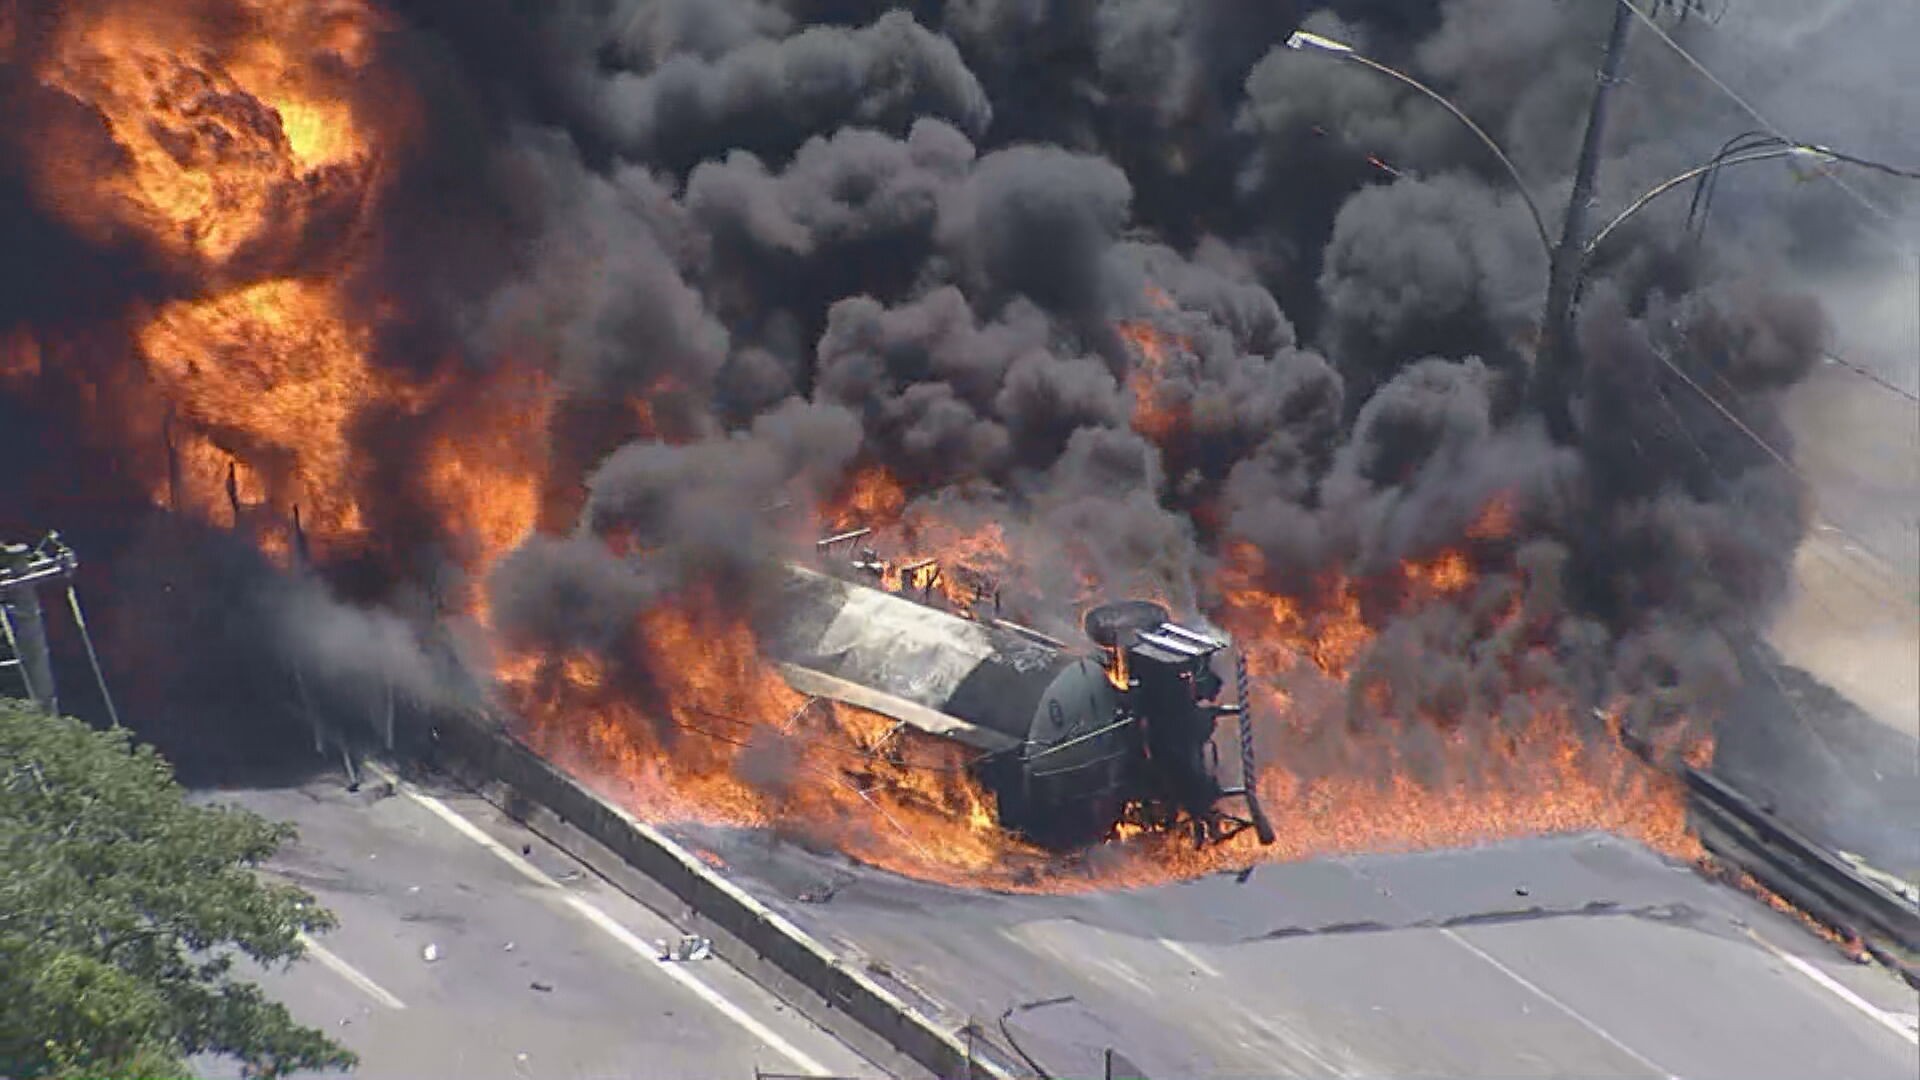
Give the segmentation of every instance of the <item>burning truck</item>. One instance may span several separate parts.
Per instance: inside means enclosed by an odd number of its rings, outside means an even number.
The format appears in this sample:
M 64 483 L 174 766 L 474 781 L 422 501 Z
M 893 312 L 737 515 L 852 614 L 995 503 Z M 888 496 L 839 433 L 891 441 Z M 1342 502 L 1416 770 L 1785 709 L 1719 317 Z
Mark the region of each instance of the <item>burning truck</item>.
M 928 560 L 896 567 L 863 548 L 851 560 L 828 559 L 821 570 L 791 564 L 759 642 L 791 688 L 803 694 L 860 708 L 972 750 L 970 772 L 996 798 L 1000 825 L 1043 846 L 1067 848 L 1093 842 L 1124 828 L 1190 829 L 1196 845 L 1210 844 L 1251 828 L 1265 845 L 1276 836 L 1254 790 L 1255 766 L 1245 659 L 1235 655 L 1235 701 L 1221 702 L 1226 682 L 1216 668 L 1229 644 L 1213 634 L 1179 624 L 1160 603 L 1133 599 L 1094 606 L 1083 618 L 1087 647 L 1079 648 L 999 616 L 999 591 L 978 573 Z M 1224 783 L 1217 728 L 1224 717 L 1238 720 L 1235 783 Z M 823 551 L 866 535 L 858 530 L 822 542 Z

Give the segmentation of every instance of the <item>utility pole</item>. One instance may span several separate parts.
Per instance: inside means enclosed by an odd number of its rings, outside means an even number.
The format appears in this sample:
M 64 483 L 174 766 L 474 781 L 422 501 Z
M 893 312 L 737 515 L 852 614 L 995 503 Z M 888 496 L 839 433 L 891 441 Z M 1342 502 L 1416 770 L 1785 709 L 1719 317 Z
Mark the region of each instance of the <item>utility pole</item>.
M 1536 403 L 1545 416 L 1550 434 L 1559 443 L 1570 443 L 1575 435 L 1570 402 L 1580 363 L 1574 325 L 1574 304 L 1583 267 L 1588 215 L 1602 146 L 1611 91 L 1617 83 L 1634 14 L 1626 0 L 1616 0 L 1607 49 L 1598 78 L 1560 239 L 1552 254 L 1542 342 L 1533 381 Z

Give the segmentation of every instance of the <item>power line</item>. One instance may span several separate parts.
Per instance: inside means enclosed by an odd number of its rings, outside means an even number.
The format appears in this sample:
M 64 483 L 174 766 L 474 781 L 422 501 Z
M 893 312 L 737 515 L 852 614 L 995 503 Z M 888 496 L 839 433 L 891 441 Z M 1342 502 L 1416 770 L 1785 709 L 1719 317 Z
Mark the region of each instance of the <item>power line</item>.
M 1658 344 L 1649 339 L 1647 343 L 1650 352 L 1657 360 L 1703 399 L 1716 411 L 1764 452 L 1810 490 L 1818 487 L 1788 457 L 1776 448 L 1670 358 Z M 1862 539 L 1831 520 L 1816 514 L 1813 522 L 1845 538 L 1861 551 L 1871 555 L 1885 566 L 1892 565 L 1891 561 Z
M 1899 386 L 1866 368 L 1833 354 L 1825 354 L 1824 360 L 1846 369 L 1911 402 L 1920 404 L 1920 395 Z
M 1616 0 L 1690 67 L 1729 98 L 1764 131 L 1783 144 L 1807 147 L 1833 159 L 1902 178 L 1920 179 L 1920 171 L 1893 166 L 1797 140 L 1788 135 L 1670 35 L 1651 15 L 1632 0 Z M 1810 488 L 1815 486 L 1797 467 L 1655 346 L 1653 355 L 1759 447 Z M 1891 225 L 1900 225 L 1900 218 L 1859 191 L 1835 170 L 1820 170 L 1821 174 L 1868 212 Z M 1836 356 L 1826 358 L 1909 400 L 1920 402 L 1920 397 Z M 1886 563 L 1886 558 L 1860 539 L 1829 520 L 1816 518 L 1816 523 L 1840 534 L 1859 549 Z M 1920 280 L 1920 246 L 1902 246 L 1894 236 L 1882 234 L 1891 247 L 1916 259 L 1916 280 Z
M 1625 7 L 1643 24 L 1700 75 L 1722 92 L 1766 131 L 1782 141 L 1798 145 L 1809 145 L 1787 135 L 1746 99 L 1716 75 L 1676 40 L 1633 0 L 1615 0 Z M 1899 218 L 1861 193 L 1838 174 L 1823 170 L 1823 174 L 1861 206 L 1890 224 L 1899 224 Z M 1839 160 L 1903 177 L 1920 178 L 1920 173 L 1839 153 L 1825 147 L 1818 147 L 1820 151 Z
M 1821 753 L 1835 766 L 1843 766 L 1829 739 L 1808 717 L 1766 656 L 1755 651 L 1754 661 L 1767 675 L 1803 730 L 1812 736 Z M 1649 380 L 1652 389 L 1673 422 L 1675 431 L 1687 441 L 1706 467 L 1708 473 L 1723 492 L 1731 492 L 1732 486 L 1711 456 L 1690 431 L 1665 391 L 1655 380 Z M 1751 639 L 1757 642 L 1765 640 L 1757 626 L 1746 611 L 1734 606 L 1731 610 Z M 1839 622 L 1839 616 L 1815 592 L 1805 592 L 1835 623 Z M 1645 453 L 1636 442 L 1635 448 L 1645 463 Z
M 1839 549 L 1852 557 L 1852 561 L 1863 564 L 1867 572 L 1885 574 L 1892 564 L 1889 559 L 1814 510 L 1809 520 L 1810 526 L 1836 533 L 1851 542 Z M 1707 371 L 1735 404 L 1743 408 L 1749 405 L 1748 393 L 1735 386 L 1718 367 L 1709 365 Z M 1843 560 L 1826 554 L 1828 563 L 1847 580 L 1871 595 L 1880 586 L 1862 581 L 1847 574 Z M 1807 549 L 1818 557 L 1824 554 L 1819 547 Z

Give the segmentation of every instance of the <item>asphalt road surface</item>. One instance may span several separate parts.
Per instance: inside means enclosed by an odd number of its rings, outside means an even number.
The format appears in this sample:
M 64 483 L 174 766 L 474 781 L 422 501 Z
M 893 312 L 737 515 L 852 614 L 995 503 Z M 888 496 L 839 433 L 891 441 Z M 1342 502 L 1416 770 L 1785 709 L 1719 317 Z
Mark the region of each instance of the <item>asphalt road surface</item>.
M 1610 836 L 1559 837 L 1469 850 L 1259 866 L 1243 880 L 1229 874 L 1156 889 L 1098 895 L 1024 897 L 960 892 L 908 883 L 750 835 L 698 829 L 688 840 L 725 858 L 731 876 L 811 932 L 868 961 L 871 970 L 957 1027 L 972 1019 L 997 1042 L 1002 1013 L 1014 1040 L 1054 1077 L 1100 1076 L 1108 1049 L 1156 1080 L 1226 1077 L 1679 1077 L 1688 1080 L 1912 1080 L 1920 1072 L 1915 993 L 1882 969 L 1854 965 L 1801 927 L 1746 896 Z
M 423 794 L 348 793 L 337 778 L 289 788 L 206 793 L 199 798 L 234 803 L 299 827 L 300 839 L 277 855 L 269 872 L 308 888 L 341 922 L 289 970 L 254 974 L 300 1021 L 326 1030 L 360 1055 L 359 1080 L 632 1078 L 750 1080 L 755 1072 L 878 1078 L 886 1075 L 719 959 L 662 963 L 653 948 L 656 939 L 678 939 L 675 928 L 474 797 L 455 793 Z M 204 1077 L 238 1076 L 231 1062 L 195 1062 Z

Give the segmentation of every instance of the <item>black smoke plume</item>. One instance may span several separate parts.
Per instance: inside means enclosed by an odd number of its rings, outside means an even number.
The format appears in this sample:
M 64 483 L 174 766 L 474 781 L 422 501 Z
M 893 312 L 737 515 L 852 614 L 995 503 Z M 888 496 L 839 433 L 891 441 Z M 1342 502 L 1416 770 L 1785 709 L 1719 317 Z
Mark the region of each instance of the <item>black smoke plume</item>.
M 612 652 L 629 646 L 633 614 L 693 578 L 751 591 L 756 566 L 794 541 L 782 509 L 820 503 L 858 467 L 884 464 L 920 503 L 1005 522 L 1031 571 L 1035 620 L 1071 626 L 1076 572 L 1110 592 L 1145 589 L 1201 615 L 1217 609 L 1215 571 L 1235 544 L 1260 554 L 1265 587 L 1309 600 L 1328 569 L 1364 575 L 1455 543 L 1492 498 L 1512 500 L 1518 540 L 1487 559 L 1476 593 L 1389 626 L 1357 674 L 1438 715 L 1509 713 L 1534 686 L 1554 685 L 1585 705 L 1632 699 L 1637 724 L 1713 716 L 1728 695 L 1732 652 L 1779 598 L 1807 512 L 1797 479 L 1673 372 L 1715 392 L 1747 428 L 1785 449 L 1777 398 L 1816 362 L 1830 332 L 1819 305 L 1774 283 L 1786 259 L 1840 260 L 1870 238 L 1830 188 L 1748 173 L 1728 178 L 1704 241 L 1685 236 L 1680 194 L 1598 252 L 1582 308 L 1581 440 L 1552 446 L 1524 405 L 1546 263 L 1514 183 L 1451 116 L 1374 74 L 1281 45 L 1300 26 L 1343 38 L 1435 84 L 1500 139 L 1557 224 L 1610 5 L 1499 0 L 1301 5 L 1241 0 L 918 0 L 569 0 L 543 5 L 393 0 L 381 66 L 421 112 L 372 213 L 376 251 L 351 281 L 385 367 L 416 371 L 452 354 L 474 379 L 507 360 L 541 366 L 554 385 L 542 532 L 494 568 L 487 588 L 503 631 L 517 641 Z M 1639 37 L 1601 169 L 1599 216 L 1752 124 L 1651 37 Z M 1676 37 L 1811 138 L 1920 159 L 1913 133 L 1880 126 L 1839 85 L 1758 79 L 1785 55 L 1803 72 L 1887 28 L 1856 3 L 1850 34 L 1750 35 L 1700 19 L 1671 23 Z M 32 145 L 13 140 L 0 199 L 40 265 L 68 268 L 108 308 L 175 287 L 147 258 L 55 224 L 22 176 Z M 84 306 L 8 252 L 0 311 L 13 325 L 58 330 Z M 85 369 L 77 358 L 24 386 L 0 381 L 0 418 L 30 417 Z M 1486 643 L 1483 610 L 1497 593 L 1529 605 L 1527 642 Z M 1 521 L 54 513 L 38 468 L 0 492 Z M 1137 322 L 1175 344 L 1152 379 L 1121 325 Z M 377 471 L 397 501 L 415 464 L 402 455 Z M 1140 394 L 1177 419 L 1164 430 L 1137 423 Z M 84 447 L 57 441 L 49 470 L 88 462 Z M 371 593 L 402 594 L 410 575 L 390 571 Z M 37 93 L 9 74 L 8 101 Z

